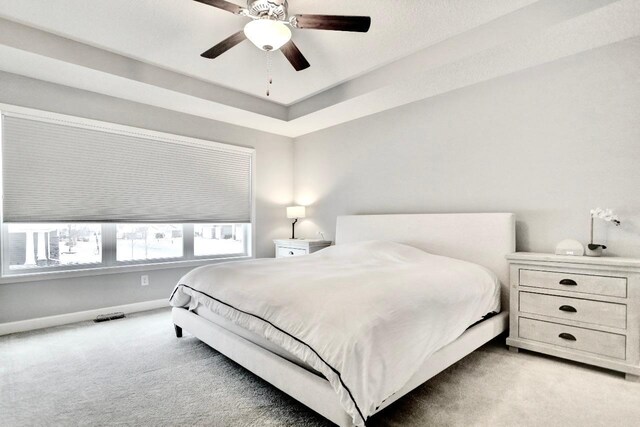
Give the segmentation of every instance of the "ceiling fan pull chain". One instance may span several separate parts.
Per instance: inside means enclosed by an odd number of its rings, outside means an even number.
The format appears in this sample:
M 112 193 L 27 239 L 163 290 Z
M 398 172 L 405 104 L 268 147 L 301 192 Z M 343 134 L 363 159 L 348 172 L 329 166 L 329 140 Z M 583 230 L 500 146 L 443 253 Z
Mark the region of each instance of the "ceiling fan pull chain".
M 273 80 L 271 76 L 271 60 L 270 51 L 265 51 L 266 55 L 266 59 L 267 79 L 267 83 L 266 96 L 270 97 L 270 88 L 273 82 Z

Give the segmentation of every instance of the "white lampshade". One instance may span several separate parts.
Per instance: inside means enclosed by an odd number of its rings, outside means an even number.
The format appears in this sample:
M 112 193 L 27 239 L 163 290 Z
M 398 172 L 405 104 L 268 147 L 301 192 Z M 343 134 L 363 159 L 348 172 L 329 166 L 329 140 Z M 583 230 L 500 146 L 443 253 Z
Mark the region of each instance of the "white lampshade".
M 279 49 L 291 39 L 292 34 L 290 29 L 283 23 L 269 19 L 258 19 L 250 22 L 245 26 L 244 31 L 247 38 L 255 45 L 259 48 L 266 51 L 274 51 Z
M 290 207 L 287 207 L 287 218 L 291 219 L 304 218 L 305 218 L 305 207 L 303 206 L 294 206 Z

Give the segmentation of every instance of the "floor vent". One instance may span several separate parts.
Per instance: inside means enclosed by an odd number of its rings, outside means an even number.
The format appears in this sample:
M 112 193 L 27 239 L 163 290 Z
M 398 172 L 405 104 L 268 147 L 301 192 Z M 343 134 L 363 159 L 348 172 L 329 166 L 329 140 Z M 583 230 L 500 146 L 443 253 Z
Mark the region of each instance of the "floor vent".
M 116 312 L 114 313 L 102 314 L 97 316 L 94 320 L 95 323 L 101 322 L 119 319 L 125 318 L 126 317 L 124 313 L 122 312 Z

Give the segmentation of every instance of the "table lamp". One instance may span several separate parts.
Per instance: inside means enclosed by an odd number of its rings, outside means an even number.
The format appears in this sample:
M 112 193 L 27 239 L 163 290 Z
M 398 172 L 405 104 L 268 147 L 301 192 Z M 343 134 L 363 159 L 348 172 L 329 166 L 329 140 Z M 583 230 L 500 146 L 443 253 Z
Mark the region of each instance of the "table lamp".
M 287 207 L 287 218 L 291 219 L 295 219 L 294 220 L 292 224 L 292 234 L 291 239 L 295 239 L 295 225 L 297 222 L 299 218 L 305 218 L 305 207 L 303 206 L 294 206 L 290 207 Z

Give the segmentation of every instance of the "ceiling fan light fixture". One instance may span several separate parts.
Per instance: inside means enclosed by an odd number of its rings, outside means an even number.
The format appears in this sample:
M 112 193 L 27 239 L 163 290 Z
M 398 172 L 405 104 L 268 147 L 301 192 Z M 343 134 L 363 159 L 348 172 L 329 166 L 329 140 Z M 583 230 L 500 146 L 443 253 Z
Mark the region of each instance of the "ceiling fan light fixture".
M 255 45 L 263 51 L 274 51 L 279 49 L 291 39 L 292 35 L 291 30 L 286 25 L 281 22 L 269 19 L 257 19 L 250 22 L 245 26 L 244 31 L 247 38 Z

